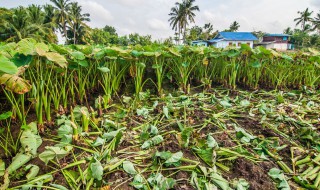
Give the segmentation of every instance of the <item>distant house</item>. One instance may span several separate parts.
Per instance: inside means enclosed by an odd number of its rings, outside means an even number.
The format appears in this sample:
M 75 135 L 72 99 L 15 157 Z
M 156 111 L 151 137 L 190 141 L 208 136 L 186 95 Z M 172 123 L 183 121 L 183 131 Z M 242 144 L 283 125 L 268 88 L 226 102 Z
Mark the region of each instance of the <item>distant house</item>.
M 208 44 L 208 41 L 202 40 L 198 40 L 196 41 L 192 41 L 191 44 L 193 46 L 206 46 L 207 48 Z
M 266 34 L 263 38 L 262 43 L 261 41 L 258 45 L 264 46 L 267 49 L 274 49 L 282 51 L 290 50 L 294 49 L 294 45 L 291 43 L 290 42 L 290 35 L 284 34 Z
M 208 41 L 209 44 L 214 46 L 218 48 L 225 48 L 229 46 L 241 47 L 241 44 L 246 44 L 253 48 L 253 42 L 257 40 L 258 40 L 258 38 L 250 32 L 219 32 L 217 36 L 211 40 Z
M 225 48 L 229 46 L 241 47 L 241 44 L 246 44 L 253 48 L 253 42 L 259 39 L 256 36 L 249 32 L 219 32 L 217 36 L 210 40 L 206 41 L 201 40 L 195 41 L 192 42 L 192 45 L 195 46 L 213 46 L 219 48 Z

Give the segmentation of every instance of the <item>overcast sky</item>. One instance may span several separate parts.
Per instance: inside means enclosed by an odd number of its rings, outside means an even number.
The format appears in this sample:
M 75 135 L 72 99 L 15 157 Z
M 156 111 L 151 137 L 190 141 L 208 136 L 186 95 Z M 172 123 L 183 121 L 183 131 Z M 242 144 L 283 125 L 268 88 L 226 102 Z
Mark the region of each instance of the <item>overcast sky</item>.
M 200 10 L 196 17 L 196 25 L 202 26 L 206 23 L 212 23 L 215 30 L 224 30 L 235 20 L 240 23 L 240 31 L 248 31 L 259 30 L 271 33 L 280 33 L 288 26 L 292 27 L 296 26 L 292 20 L 298 16 L 297 12 L 306 9 L 307 7 L 316 12 L 320 12 L 320 0 L 196 0 L 196 4 L 199 6 Z M 177 0 L 77 0 L 83 7 L 84 12 L 91 14 L 91 22 L 88 24 L 92 27 L 103 27 L 108 24 L 115 27 L 120 35 L 130 34 L 136 32 L 144 35 L 151 34 L 154 40 L 168 37 L 174 34 L 170 27 L 168 22 L 170 9 Z M 49 0 L 0 0 L 0 6 L 11 8 L 21 5 L 26 6 L 30 4 L 42 4 L 49 3 Z

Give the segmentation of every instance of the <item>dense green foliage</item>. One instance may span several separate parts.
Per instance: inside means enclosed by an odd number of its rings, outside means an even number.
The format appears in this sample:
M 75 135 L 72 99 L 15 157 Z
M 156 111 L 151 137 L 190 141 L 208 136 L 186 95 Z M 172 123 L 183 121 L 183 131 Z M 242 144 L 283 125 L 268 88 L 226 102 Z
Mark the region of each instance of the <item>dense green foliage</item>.
M 238 85 L 253 89 L 264 88 L 280 89 L 285 88 L 300 88 L 304 86 L 312 88 L 316 88 L 320 85 L 319 52 L 311 49 L 307 52 L 280 53 L 262 48 L 252 49 L 245 44 L 239 49 L 230 48 L 223 50 L 210 48 L 181 46 L 169 47 L 156 45 L 150 46 L 105 47 L 93 46 L 58 46 L 54 44 L 48 45 L 29 39 L 25 39 L 17 43 L 9 43 L 0 47 L 0 53 L 3 64 L 0 66 L 0 70 L 5 73 L 0 79 L 1 83 L 5 85 L 7 90 L 2 89 L 15 109 L 14 113 L 24 122 L 25 109 L 23 105 L 24 101 L 31 97 L 43 100 L 36 103 L 35 108 L 40 109 L 37 115 L 39 123 L 43 123 L 42 108 L 47 114 L 46 118 L 50 120 L 50 105 L 54 104 L 54 109 L 58 110 L 60 105 L 67 109 L 69 103 L 84 102 L 88 99 L 85 94 L 95 89 L 102 89 L 106 92 L 103 101 L 106 108 L 112 97 L 119 92 L 121 86 L 133 83 L 135 90 L 135 94 L 139 99 L 139 93 L 143 91 L 143 87 L 145 83 L 155 84 L 154 89 L 160 96 L 163 92 L 163 84 L 169 80 L 186 93 L 190 92 L 190 85 L 201 85 L 205 89 L 210 89 L 213 84 L 221 84 L 234 90 Z M 17 101 L 11 91 L 21 94 Z

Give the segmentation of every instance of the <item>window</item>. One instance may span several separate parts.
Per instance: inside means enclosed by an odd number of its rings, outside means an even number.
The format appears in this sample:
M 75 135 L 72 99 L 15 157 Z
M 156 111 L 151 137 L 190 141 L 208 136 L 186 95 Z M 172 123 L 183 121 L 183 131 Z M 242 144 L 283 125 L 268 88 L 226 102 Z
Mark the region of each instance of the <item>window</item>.
M 251 45 L 249 42 L 246 44 L 250 46 Z
M 231 42 L 229 42 L 229 46 L 232 46 L 234 44 Z
M 238 46 L 240 47 L 242 43 L 240 42 L 238 42 Z

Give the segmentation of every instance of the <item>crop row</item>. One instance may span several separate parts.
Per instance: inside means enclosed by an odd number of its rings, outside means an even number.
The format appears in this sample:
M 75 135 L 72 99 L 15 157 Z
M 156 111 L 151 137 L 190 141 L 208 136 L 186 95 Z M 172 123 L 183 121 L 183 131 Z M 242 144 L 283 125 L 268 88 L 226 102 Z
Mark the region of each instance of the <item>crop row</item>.
M 186 46 L 174 47 L 157 46 L 111 47 L 87 46 L 60 46 L 53 44 L 38 43 L 31 39 L 25 39 L 17 43 L 11 43 L 0 46 L 0 84 L 2 84 L 2 92 L 10 103 L 16 117 L 24 123 L 26 122 L 26 114 L 30 108 L 34 108 L 38 119 L 38 123 L 42 124 L 44 119 L 51 122 L 52 109 L 56 110 L 67 109 L 70 104 L 77 103 L 84 103 L 88 101 L 88 96 L 95 90 L 103 90 L 103 96 L 97 99 L 96 104 L 101 108 L 107 108 L 112 98 L 120 92 L 122 86 L 132 84 L 137 100 L 146 83 L 154 84 L 155 89 L 160 97 L 164 92 L 163 87 L 166 81 L 189 94 L 191 84 L 202 86 L 204 90 L 210 89 L 213 84 L 221 84 L 229 88 L 235 89 L 238 85 L 253 89 L 257 89 L 261 87 L 274 89 L 283 88 L 298 88 L 304 86 L 316 88 L 320 85 L 320 53 L 312 50 L 305 52 L 282 53 L 262 48 L 252 49 L 245 44 L 239 49 L 230 48 L 224 50 L 202 47 L 190 47 Z

